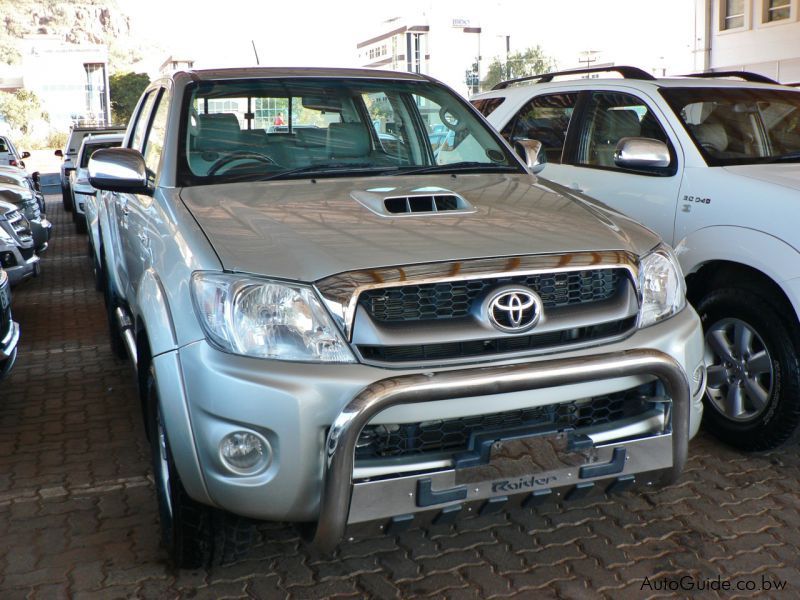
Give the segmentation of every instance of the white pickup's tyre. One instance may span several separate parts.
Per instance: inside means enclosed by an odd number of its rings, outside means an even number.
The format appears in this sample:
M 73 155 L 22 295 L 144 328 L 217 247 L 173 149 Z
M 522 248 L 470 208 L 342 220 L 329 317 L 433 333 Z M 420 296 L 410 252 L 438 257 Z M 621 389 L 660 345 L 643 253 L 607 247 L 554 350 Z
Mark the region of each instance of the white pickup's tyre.
M 793 337 L 794 326 L 782 321 L 776 302 L 747 288 L 727 288 L 709 292 L 696 306 L 703 325 L 706 343 L 707 386 L 704 400 L 706 407 L 703 423 L 707 429 L 726 443 L 744 450 L 764 450 L 777 446 L 791 435 L 800 420 L 800 367 L 796 342 Z
M 162 541 L 175 565 L 180 568 L 193 569 L 233 562 L 245 554 L 252 545 L 255 529 L 253 521 L 197 502 L 191 498 L 183 487 L 172 457 L 166 429 L 163 422 L 155 381 L 154 368 L 150 366 L 145 385 L 147 418 L 156 491 L 162 535 Z

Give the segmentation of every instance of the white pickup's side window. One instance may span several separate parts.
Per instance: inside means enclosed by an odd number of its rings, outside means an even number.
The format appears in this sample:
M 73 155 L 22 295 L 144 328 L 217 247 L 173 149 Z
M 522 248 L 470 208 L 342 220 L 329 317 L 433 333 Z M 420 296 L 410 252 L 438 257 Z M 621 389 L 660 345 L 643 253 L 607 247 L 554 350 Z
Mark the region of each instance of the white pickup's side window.
M 614 155 L 617 145 L 623 137 L 643 137 L 657 140 L 669 145 L 669 140 L 657 117 L 642 100 L 630 94 L 610 91 L 593 92 L 587 106 L 579 137 L 576 165 L 593 167 L 617 168 L 614 162 Z
M 567 133 L 577 101 L 578 93 L 560 93 L 538 96 L 530 100 L 517 114 L 502 131 L 502 135 L 511 143 L 521 139 L 529 139 L 541 142 L 547 158 L 547 162 L 553 164 L 561 163 Z

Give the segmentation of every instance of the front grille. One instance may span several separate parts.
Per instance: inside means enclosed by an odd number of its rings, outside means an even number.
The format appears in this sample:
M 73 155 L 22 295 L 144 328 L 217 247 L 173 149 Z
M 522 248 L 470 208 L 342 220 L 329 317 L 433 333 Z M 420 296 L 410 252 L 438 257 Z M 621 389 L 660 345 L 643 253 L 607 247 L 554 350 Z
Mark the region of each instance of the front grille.
M 504 431 L 522 427 L 550 426 L 559 430 L 580 428 L 617 422 L 622 419 L 641 415 L 654 407 L 652 399 L 655 394 L 656 384 L 646 384 L 638 388 L 596 397 L 584 402 L 572 402 L 477 416 L 428 422 L 387 425 L 370 425 L 364 428 L 359 438 L 355 455 L 357 460 L 386 458 L 428 454 L 455 454 L 468 450 L 470 437 L 488 432 L 497 433 L 499 438 Z
M 538 350 L 550 347 L 589 342 L 621 334 L 635 325 L 636 316 L 621 320 L 592 326 L 581 327 L 538 334 L 499 338 L 428 344 L 384 346 L 370 345 L 358 345 L 357 347 L 362 357 L 366 360 L 389 362 L 423 361 L 468 358 L 478 356 Z
M 374 320 L 381 322 L 409 322 L 466 317 L 491 289 L 510 284 L 525 286 L 537 292 L 542 299 L 544 308 L 553 308 L 598 302 L 612 298 L 626 276 L 626 270 L 617 268 L 512 276 L 464 281 L 445 282 L 432 284 L 410 285 L 364 291 L 359 298 L 359 303 Z

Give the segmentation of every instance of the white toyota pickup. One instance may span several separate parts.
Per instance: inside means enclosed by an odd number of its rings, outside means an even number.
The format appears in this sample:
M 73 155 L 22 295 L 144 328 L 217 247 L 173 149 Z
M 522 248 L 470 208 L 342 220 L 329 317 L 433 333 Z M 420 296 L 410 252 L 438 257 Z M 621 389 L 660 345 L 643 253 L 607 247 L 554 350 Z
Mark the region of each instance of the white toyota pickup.
M 797 325 L 800 308 L 800 236 L 796 226 L 800 204 L 800 92 L 753 73 L 713 73 L 661 80 L 633 67 L 614 67 L 621 78 L 573 78 L 605 71 L 599 68 L 547 74 L 501 83 L 492 91 L 473 97 L 473 103 L 513 145 L 537 139 L 543 146 L 540 176 L 563 185 L 568 192 L 591 196 L 651 227 L 675 248 L 687 279 L 688 295 L 704 323 L 708 377 L 704 423 L 708 429 L 732 445 L 748 450 L 767 449 L 787 439 L 800 421 L 800 330 Z

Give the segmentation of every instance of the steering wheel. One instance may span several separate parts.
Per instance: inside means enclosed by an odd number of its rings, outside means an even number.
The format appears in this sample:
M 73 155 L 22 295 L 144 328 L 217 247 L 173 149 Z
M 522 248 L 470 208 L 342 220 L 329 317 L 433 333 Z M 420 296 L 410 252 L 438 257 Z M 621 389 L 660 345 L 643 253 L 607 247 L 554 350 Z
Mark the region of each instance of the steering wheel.
M 245 150 L 238 151 L 235 151 L 227 155 L 220 158 L 212 164 L 207 173 L 207 175 L 215 175 L 221 168 L 230 163 L 239 160 L 247 160 L 275 166 L 279 166 L 275 160 L 268 156 L 256 152 Z

